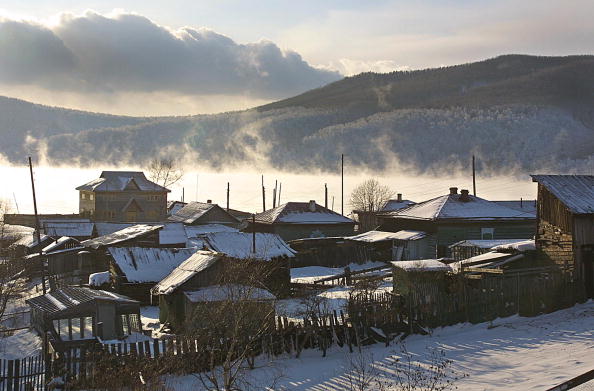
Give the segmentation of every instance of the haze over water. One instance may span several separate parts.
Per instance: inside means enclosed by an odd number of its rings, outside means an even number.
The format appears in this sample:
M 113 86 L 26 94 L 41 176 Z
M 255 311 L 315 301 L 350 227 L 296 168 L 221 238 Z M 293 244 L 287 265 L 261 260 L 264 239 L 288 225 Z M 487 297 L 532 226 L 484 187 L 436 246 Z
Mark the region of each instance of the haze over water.
M 171 191 L 167 200 L 180 200 L 185 189 L 185 202 L 197 200 L 204 202 L 209 199 L 224 207 L 226 203 L 227 182 L 230 182 L 230 208 L 253 212 L 262 212 L 261 175 L 264 174 L 267 209 L 272 207 L 272 194 L 276 179 L 283 184 L 279 202 L 316 200 L 320 205 L 324 204 L 324 183 L 328 183 L 330 208 L 334 198 L 334 211 L 341 212 L 341 182 L 340 173 L 332 174 L 327 173 L 295 174 L 283 172 L 256 172 L 247 168 L 237 172 L 213 172 L 212 169 L 186 171 L 182 180 L 170 187 Z M 34 168 L 38 207 L 39 213 L 78 213 L 78 193 L 76 187 L 99 177 L 102 170 L 143 170 L 132 167 L 72 168 L 41 166 Z M 348 204 L 349 196 L 353 188 L 366 179 L 374 178 L 387 185 L 396 193 L 403 193 L 403 198 L 419 202 L 447 193 L 450 187 L 466 188 L 472 192 L 472 179 L 470 175 L 464 177 L 460 175 L 435 177 L 424 175 L 411 175 L 407 173 L 390 172 L 382 174 L 362 173 L 351 175 L 346 166 L 344 183 L 345 215 L 352 211 Z M 487 178 L 477 177 L 477 196 L 491 200 L 533 200 L 536 196 L 536 186 L 527 175 L 521 178 L 500 176 Z M 1 165 L 0 170 L 0 198 L 10 201 L 16 213 L 15 198 L 20 213 L 32 213 L 33 209 L 29 171 L 28 167 Z

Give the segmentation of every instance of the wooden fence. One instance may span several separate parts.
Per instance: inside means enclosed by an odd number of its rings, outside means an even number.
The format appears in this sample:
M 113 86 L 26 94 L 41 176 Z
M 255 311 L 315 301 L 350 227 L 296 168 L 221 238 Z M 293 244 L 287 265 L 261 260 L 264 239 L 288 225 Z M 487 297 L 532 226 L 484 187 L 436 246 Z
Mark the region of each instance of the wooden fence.
M 44 390 L 46 384 L 45 363 L 43 355 L 32 356 L 27 358 L 14 360 L 0 360 L 0 391 L 21 391 Z

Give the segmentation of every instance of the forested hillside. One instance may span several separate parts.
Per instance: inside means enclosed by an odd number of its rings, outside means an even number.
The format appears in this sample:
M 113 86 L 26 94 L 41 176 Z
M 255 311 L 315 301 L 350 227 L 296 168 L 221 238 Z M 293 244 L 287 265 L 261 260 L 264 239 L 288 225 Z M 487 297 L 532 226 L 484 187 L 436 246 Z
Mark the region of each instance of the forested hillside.
M 158 154 L 173 155 L 193 164 L 208 165 L 214 168 L 249 165 L 265 165 L 287 170 L 334 169 L 341 153 L 347 154 L 350 166 L 381 170 L 397 165 L 410 171 L 443 172 L 467 166 L 471 154 L 479 156 L 480 170 L 492 173 L 560 171 L 569 172 L 594 167 L 594 56 L 554 57 L 504 56 L 476 63 L 429 70 L 383 74 L 367 73 L 345 79 L 295 97 L 247 111 L 186 117 L 150 118 L 119 117 L 44 107 L 10 99 L 0 99 L 0 131 L 3 137 L 0 152 L 15 162 L 31 151 L 45 154 L 51 163 L 90 165 L 105 163 L 138 164 Z

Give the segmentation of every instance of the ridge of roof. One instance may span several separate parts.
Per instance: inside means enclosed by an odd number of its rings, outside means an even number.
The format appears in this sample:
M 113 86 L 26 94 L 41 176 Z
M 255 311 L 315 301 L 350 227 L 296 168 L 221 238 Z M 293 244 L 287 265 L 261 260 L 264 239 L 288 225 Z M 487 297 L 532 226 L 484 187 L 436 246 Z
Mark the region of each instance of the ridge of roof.
M 297 215 L 307 213 L 312 214 L 327 215 L 332 217 L 327 221 L 333 223 L 354 223 L 352 220 L 316 203 L 314 211 L 309 210 L 310 202 L 287 202 L 276 207 L 257 214 L 255 216 L 255 221 L 261 223 L 269 224 L 280 223 L 310 223 L 313 221 L 297 221 L 300 219 L 291 219 L 286 216 L 293 214 Z M 324 220 L 315 220 L 315 222 L 324 223 Z M 284 216 L 286 221 L 282 221 Z M 333 219 L 335 221 L 329 221 Z
M 533 181 L 543 185 L 562 203 L 574 214 L 594 214 L 594 175 L 531 175 Z

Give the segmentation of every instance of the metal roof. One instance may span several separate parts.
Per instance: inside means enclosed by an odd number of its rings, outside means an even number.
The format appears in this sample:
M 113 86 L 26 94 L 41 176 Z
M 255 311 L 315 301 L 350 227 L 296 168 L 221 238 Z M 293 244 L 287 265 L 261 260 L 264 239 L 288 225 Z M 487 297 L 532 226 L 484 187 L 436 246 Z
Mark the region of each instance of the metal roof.
M 100 177 L 83 185 L 77 187 L 76 190 L 83 190 L 95 192 L 110 191 L 117 191 L 132 190 L 139 191 L 162 192 L 170 192 L 170 190 L 162 186 L 147 179 L 143 172 L 131 171 L 103 171 Z
M 192 256 L 196 249 L 184 248 L 168 248 L 114 247 L 109 247 L 108 249 L 114 261 L 129 282 L 134 283 L 159 282 L 169 274 L 184 261 Z
M 276 223 L 302 224 L 321 224 L 354 223 L 354 221 L 316 203 L 308 202 L 288 202 L 275 208 L 264 211 L 255 215 L 255 221 L 259 223 L 273 224 Z
M 178 266 L 171 273 L 152 288 L 151 291 L 154 294 L 171 294 L 178 288 L 197 274 L 213 265 L 225 255 L 210 251 L 198 251 Z
M 422 231 L 406 230 L 402 230 L 397 232 L 371 231 L 366 232 L 358 235 L 344 238 L 346 239 L 363 242 L 367 242 L 371 243 L 378 242 L 393 240 L 416 240 L 421 239 L 427 236 L 427 233 Z
M 226 254 L 230 257 L 240 259 L 251 259 L 270 260 L 274 258 L 286 256 L 287 257 L 295 257 L 295 251 L 289 247 L 289 245 L 276 234 L 268 233 L 255 233 L 256 253 L 252 253 L 253 247 L 253 233 L 233 232 L 212 232 L 197 236 L 207 248 L 214 251 Z
M 229 218 L 232 222 L 239 223 L 239 220 L 235 217 L 216 204 L 210 203 L 194 202 L 190 202 L 176 212 L 172 213 L 168 220 L 172 221 L 181 222 L 188 224 L 192 224 L 203 216 L 212 209 L 216 208 L 225 214 L 227 214 Z M 219 222 L 212 222 L 215 223 L 221 223 Z
M 30 305 L 35 307 L 47 313 L 54 314 L 74 308 L 82 304 L 90 302 L 98 299 L 102 300 L 113 301 L 124 303 L 134 304 L 139 302 L 124 296 L 107 291 L 95 290 L 89 288 L 79 287 L 66 287 L 50 293 L 32 298 L 26 301 Z
M 116 232 L 95 238 L 86 240 L 81 242 L 81 245 L 87 248 L 97 249 L 105 246 L 109 246 L 147 235 L 155 231 L 163 228 L 163 225 L 155 225 L 140 224 L 125 228 Z
M 531 175 L 532 179 L 545 187 L 568 208 L 571 213 L 578 214 L 594 214 L 594 176 L 588 175 Z
M 506 207 L 495 202 L 490 201 L 471 195 L 465 200 L 461 194 L 448 194 L 425 201 L 397 211 L 384 213 L 382 215 L 389 218 L 397 218 L 434 221 L 445 220 L 488 221 L 499 220 L 515 221 L 520 220 L 535 220 L 535 213 L 524 212 Z

